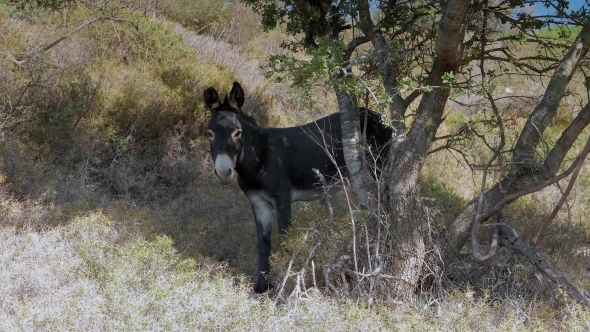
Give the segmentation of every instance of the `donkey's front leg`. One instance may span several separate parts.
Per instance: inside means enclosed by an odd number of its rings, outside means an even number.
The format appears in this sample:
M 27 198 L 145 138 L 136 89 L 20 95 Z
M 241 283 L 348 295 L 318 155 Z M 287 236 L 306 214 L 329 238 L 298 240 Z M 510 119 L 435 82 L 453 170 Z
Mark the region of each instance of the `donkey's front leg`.
M 257 293 L 262 293 L 268 290 L 269 286 L 266 276 L 270 269 L 269 259 L 271 251 L 271 239 L 272 223 L 274 207 L 272 203 L 265 198 L 261 193 L 248 193 L 247 195 L 252 204 L 252 208 L 256 222 L 257 232 L 257 246 L 259 258 L 259 265 L 256 283 L 254 290 Z

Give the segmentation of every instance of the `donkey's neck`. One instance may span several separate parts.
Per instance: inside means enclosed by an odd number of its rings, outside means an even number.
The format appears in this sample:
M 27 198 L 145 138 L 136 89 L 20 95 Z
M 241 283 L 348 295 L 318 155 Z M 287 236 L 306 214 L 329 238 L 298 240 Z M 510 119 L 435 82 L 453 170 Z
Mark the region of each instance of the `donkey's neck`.
M 259 128 L 244 120 L 240 120 L 242 127 L 242 135 L 243 139 L 242 144 L 242 154 L 236 164 L 235 170 L 246 182 L 250 183 L 257 182 L 257 179 L 264 173 L 264 162 L 266 158 L 266 152 L 265 145 L 268 142 L 267 135 L 269 135 Z

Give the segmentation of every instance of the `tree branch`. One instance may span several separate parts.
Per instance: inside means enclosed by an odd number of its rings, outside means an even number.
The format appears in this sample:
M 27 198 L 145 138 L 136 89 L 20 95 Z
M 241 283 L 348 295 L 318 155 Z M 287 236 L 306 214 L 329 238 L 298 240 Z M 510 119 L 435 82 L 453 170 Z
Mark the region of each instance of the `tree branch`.
M 472 228 L 472 253 L 475 259 L 480 262 L 484 262 L 492 258 L 495 254 L 497 249 L 498 233 L 499 229 L 495 227 L 492 238 L 492 242 L 490 250 L 487 255 L 481 255 L 479 252 L 478 229 L 482 220 L 479 218 L 483 207 L 487 175 L 488 169 L 496 159 L 500 156 L 505 144 L 505 135 L 504 126 L 499 111 L 489 90 L 487 90 L 486 93 L 495 115 L 497 119 L 498 127 L 500 131 L 500 142 L 495 150 L 493 155 L 484 166 L 480 191 L 480 196 Z M 481 34 L 481 48 L 480 69 L 482 77 L 482 82 L 485 82 L 485 72 L 484 68 L 485 62 L 484 54 L 485 46 L 485 37 L 487 33 L 487 25 L 488 13 L 487 0 L 484 0 L 484 15 Z
M 586 54 L 590 46 L 590 27 L 584 26 L 582 30 L 564 57 L 560 62 L 549 82 L 542 100 L 535 109 L 527 121 L 517 141 L 514 151 L 512 161 L 515 167 L 521 167 L 532 164 L 534 160 L 535 149 L 539 142 L 542 134 L 550 122 L 550 120 L 555 114 L 560 101 L 564 94 L 565 90 L 571 79 L 581 60 Z
M 567 187 L 561 198 L 543 224 L 543 226 L 537 239 L 535 242 L 535 248 L 537 249 L 541 246 L 543 242 L 549 227 L 552 222 L 563 205 L 567 199 L 577 179 L 580 170 L 584 162 L 579 162 L 574 170 Z
M 480 218 L 481 222 L 485 221 L 504 207 L 518 198 L 540 190 L 559 181 L 568 176 L 577 168 L 579 164 L 583 163 L 585 159 L 590 152 L 590 139 L 589 137 L 582 152 L 577 157 L 567 170 L 559 175 L 539 183 L 530 186 L 520 191 L 506 196 L 492 207 L 484 213 L 482 213 Z
M 590 103 L 587 103 L 570 124 L 564 131 L 547 156 L 544 163 L 547 168 L 554 174 L 556 174 L 563 160 L 579 136 L 590 123 Z

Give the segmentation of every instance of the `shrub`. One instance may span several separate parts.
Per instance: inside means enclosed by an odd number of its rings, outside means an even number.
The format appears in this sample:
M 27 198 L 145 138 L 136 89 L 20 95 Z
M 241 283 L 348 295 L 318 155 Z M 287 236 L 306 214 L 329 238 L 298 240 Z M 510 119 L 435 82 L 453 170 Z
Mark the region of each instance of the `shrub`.
M 92 46 L 75 49 L 78 53 L 71 60 L 72 54 L 51 52 L 36 59 L 26 71 L 12 70 L 6 72 L 13 84 L 0 86 L 8 95 L 4 106 L 21 95 L 22 124 L 12 128 L 14 133 L 10 138 L 29 146 L 38 145 L 39 158 L 59 167 L 61 172 L 82 172 L 85 183 L 97 184 L 115 197 L 126 197 L 148 203 L 172 195 L 196 180 L 198 169 L 190 166 L 197 156 L 191 148 L 193 140 L 200 140 L 202 127 L 209 114 L 204 109 L 201 94 L 206 87 L 232 81 L 232 72 L 193 60 L 194 52 L 172 28 L 160 21 L 154 21 L 132 14 L 125 14 L 136 23 L 98 22 L 77 34 L 75 39 L 65 41 L 56 48 L 70 48 L 72 43 Z M 90 13 L 87 7 L 77 6 L 68 14 L 72 20 L 83 19 Z M 33 179 L 15 167 L 8 171 L 9 179 Z M 43 29 L 59 31 L 59 20 L 46 19 Z M 19 31 L 23 36 L 36 29 L 41 29 L 43 25 L 27 25 L 27 30 Z M 17 41 L 13 36 L 8 42 L 17 45 Z M 40 181 L 49 174 L 33 177 Z M 70 67 L 62 65 L 69 61 L 76 65 Z M 15 134 L 24 129 L 26 136 Z M 52 61 L 60 66 L 47 66 Z M 19 165 L 16 160 L 9 165 Z M 27 190 L 28 195 L 37 190 Z

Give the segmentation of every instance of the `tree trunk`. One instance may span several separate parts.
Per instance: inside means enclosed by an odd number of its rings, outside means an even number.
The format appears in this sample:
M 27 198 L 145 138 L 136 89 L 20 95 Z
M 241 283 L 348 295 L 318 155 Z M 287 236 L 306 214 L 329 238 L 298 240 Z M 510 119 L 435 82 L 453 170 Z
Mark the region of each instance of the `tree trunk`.
M 422 162 L 413 158 L 411 154 L 406 154 L 407 158 L 403 158 L 403 146 L 395 152 L 396 156 L 391 160 L 393 169 L 397 170 L 389 184 L 389 210 L 391 217 L 394 248 L 394 258 L 392 264 L 392 274 L 399 278 L 399 280 L 391 280 L 391 287 L 393 299 L 411 303 L 415 301 L 415 290 L 421 274 L 426 254 L 424 236 L 424 223 L 425 219 L 424 206 L 419 194 L 420 190 L 419 183 L 419 174 L 422 166 Z M 407 145 L 405 140 L 402 144 Z
M 406 139 L 399 143 L 395 151 L 390 151 L 386 172 L 389 177 L 389 207 L 395 236 L 394 243 L 393 273 L 401 280 L 392 281 L 394 289 L 393 298 L 406 302 L 414 302 L 416 289 L 423 269 L 426 255 L 425 234 L 424 228 L 428 216 L 419 191 L 420 172 L 437 130 L 442 120 L 442 115 L 450 92 L 449 88 L 437 88 L 423 95 L 414 120 Z M 436 56 L 427 83 L 432 86 L 441 86 L 443 73 L 456 72 L 460 64 L 462 56 L 463 22 L 471 1 L 463 0 L 451 0 L 447 4 L 440 26 L 439 34 L 436 41 Z
M 360 130 L 360 114 L 356 98 L 343 90 L 336 89 L 336 93 L 341 121 L 343 152 L 352 192 L 360 207 L 370 208 L 375 206 L 374 198 L 370 195 L 376 187 L 371 175 L 370 171 L 365 161 L 364 154 L 363 142 Z
M 392 222 L 393 231 L 396 235 L 394 243 L 394 251 L 393 274 L 402 280 L 392 281 L 395 299 L 406 302 L 415 302 L 415 291 L 422 271 L 426 253 L 424 239 L 426 235 L 424 229 L 426 218 L 425 208 L 420 196 L 420 174 L 428 150 L 432 142 L 435 133 L 442 120 L 442 112 L 449 93 L 448 89 L 439 89 L 424 95 L 417 114 L 430 110 L 431 117 L 423 117 L 417 116 L 406 139 L 400 142 L 396 149 L 390 153 L 386 170 L 388 177 L 388 185 L 389 211 Z M 431 110 L 439 110 L 436 114 Z M 433 76 L 439 76 L 437 71 Z

